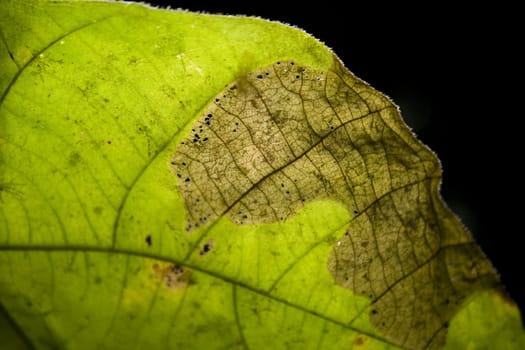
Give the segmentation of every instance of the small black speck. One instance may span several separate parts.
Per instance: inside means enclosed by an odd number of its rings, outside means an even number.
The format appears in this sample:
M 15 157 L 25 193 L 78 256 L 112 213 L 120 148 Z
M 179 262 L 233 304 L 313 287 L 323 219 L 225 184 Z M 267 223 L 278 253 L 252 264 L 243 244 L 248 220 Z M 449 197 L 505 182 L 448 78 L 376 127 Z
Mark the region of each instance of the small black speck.
M 208 137 L 205 137 L 201 140 L 204 142 L 208 141 Z
M 330 126 L 330 130 L 334 130 L 334 127 L 332 126 Z
M 443 325 L 443 327 L 447 329 L 449 327 L 449 323 L 447 322 L 446 321 Z
M 295 78 L 298 79 L 300 78 L 300 75 L 296 75 Z
M 275 63 L 278 65 L 280 65 L 282 63 L 279 61 Z
M 284 183 L 281 183 L 281 187 L 284 188 L 285 187 Z
M 233 132 L 237 132 L 237 130 L 235 129 L 233 129 Z
M 376 309 L 372 309 L 371 312 L 373 315 L 377 314 L 378 313 Z
M 194 143 L 198 142 L 198 140 L 199 139 L 195 138 L 193 140 Z
M 192 129 L 192 132 L 195 132 L 195 129 Z
M 177 274 L 181 274 L 185 271 L 183 267 L 178 265 L 174 264 L 171 269 L 172 271 L 173 272 Z
M 202 256 L 203 255 L 207 254 L 211 249 L 211 245 L 209 243 L 205 243 L 202 247 L 202 248 L 199 254 Z
M 149 246 L 153 245 L 152 244 L 152 240 L 151 235 L 147 235 L 145 239 L 146 244 Z
M 197 140 L 198 139 L 200 138 L 199 134 L 195 133 L 194 136 Z
M 107 144 L 112 144 L 112 141 L 107 141 Z
M 292 61 L 290 63 L 290 65 L 294 66 L 292 65 L 296 64 Z
M 210 121 L 206 121 L 206 125 L 210 126 L 208 125 L 210 125 Z
M 181 142 L 181 145 L 184 145 L 185 143 L 186 142 Z
M 257 74 L 257 79 L 262 79 L 263 77 L 263 76 L 259 74 L 258 76 Z
M 231 92 L 232 91 L 236 89 L 237 87 L 238 86 L 234 85 L 230 87 Z
M 247 219 L 249 217 L 247 215 L 243 215 L 242 217 L 243 219 Z
M 189 179 L 191 178 L 187 178 L 183 181 L 188 182 L 192 181 Z
M 268 76 L 269 76 L 269 72 L 265 72 L 265 75 Z
M 213 116 L 210 112 L 207 116 L 208 118 L 212 118 Z
M 216 97 L 215 102 L 219 103 L 217 102 L 220 102 L 220 100 L 221 99 L 217 98 Z
M 238 126 L 240 124 L 237 122 L 235 122 L 235 125 Z
M 290 194 L 290 191 L 286 191 L 286 194 Z
M 353 213 L 355 214 L 359 214 L 359 211 L 358 210 L 354 210 Z
M 176 162 L 174 161 L 169 162 L 172 164 L 170 165 L 176 165 Z
M 176 176 L 179 178 L 180 178 L 183 176 L 180 174 L 178 172 Z
M 184 162 L 181 163 L 182 166 L 186 166 L 186 163 Z

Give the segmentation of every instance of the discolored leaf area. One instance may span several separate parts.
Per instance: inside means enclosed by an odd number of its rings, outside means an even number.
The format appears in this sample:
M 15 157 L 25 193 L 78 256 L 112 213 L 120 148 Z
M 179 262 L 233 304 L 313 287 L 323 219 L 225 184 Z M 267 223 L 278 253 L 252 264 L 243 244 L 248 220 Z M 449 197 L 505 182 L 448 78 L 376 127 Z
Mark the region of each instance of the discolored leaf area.
M 525 340 L 518 308 L 505 296 L 496 271 L 459 221 L 438 196 L 441 168 L 435 155 L 412 135 L 393 102 L 353 75 L 329 49 L 304 32 L 285 25 L 254 18 L 207 15 L 154 9 L 142 5 L 102 2 L 3 2 L 0 29 L 2 35 L 0 86 L 0 302 L 5 312 L 0 313 L 0 343 L 42 349 L 146 349 L 445 349 L 520 348 Z

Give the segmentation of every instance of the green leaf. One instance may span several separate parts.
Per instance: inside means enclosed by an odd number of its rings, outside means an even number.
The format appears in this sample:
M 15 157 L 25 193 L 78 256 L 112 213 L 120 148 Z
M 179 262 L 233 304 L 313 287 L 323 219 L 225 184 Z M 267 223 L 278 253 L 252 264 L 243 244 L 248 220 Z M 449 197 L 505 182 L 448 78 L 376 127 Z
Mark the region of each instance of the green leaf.
M 142 5 L 105 2 L 2 1 L 0 24 L 0 210 L 0 302 L 6 312 L 0 323 L 1 345 L 18 343 L 40 348 L 91 349 L 95 348 L 272 349 L 335 349 L 520 348 L 525 338 L 518 309 L 504 294 L 495 270 L 469 234 L 438 196 L 441 169 L 434 154 L 414 138 L 391 101 L 351 74 L 328 48 L 297 28 L 255 18 L 207 15 L 154 9 Z

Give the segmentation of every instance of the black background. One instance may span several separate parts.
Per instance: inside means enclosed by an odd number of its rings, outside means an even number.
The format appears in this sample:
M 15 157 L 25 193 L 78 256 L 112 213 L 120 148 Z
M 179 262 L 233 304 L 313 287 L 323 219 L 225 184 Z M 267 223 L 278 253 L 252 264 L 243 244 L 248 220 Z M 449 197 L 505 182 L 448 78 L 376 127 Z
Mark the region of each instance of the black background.
M 400 106 L 403 116 L 422 142 L 428 145 L 440 158 L 444 172 L 441 193 L 447 203 L 463 220 L 499 272 L 509 294 L 525 310 L 525 290 L 520 280 L 525 253 L 520 240 L 523 233 L 522 222 L 525 218 L 521 212 L 522 180 L 520 167 L 522 162 L 521 127 L 525 106 L 521 91 L 518 51 L 523 44 L 523 38 L 518 31 L 517 8 L 509 8 L 501 2 L 497 7 L 478 4 L 468 8 L 442 5 L 406 6 L 370 3 L 364 7 L 362 3 L 343 1 L 297 2 L 242 1 L 192 1 L 152 1 L 148 3 L 201 12 L 257 16 L 297 26 L 316 37 L 333 50 L 353 73 L 390 97 Z

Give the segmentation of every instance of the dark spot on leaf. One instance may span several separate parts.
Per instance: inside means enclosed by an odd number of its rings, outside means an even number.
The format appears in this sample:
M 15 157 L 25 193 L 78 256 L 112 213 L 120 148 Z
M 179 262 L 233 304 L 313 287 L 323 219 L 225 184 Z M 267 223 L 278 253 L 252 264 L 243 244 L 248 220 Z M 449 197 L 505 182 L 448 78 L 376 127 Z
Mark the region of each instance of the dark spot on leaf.
M 363 345 L 364 343 L 364 339 L 360 336 L 359 336 L 355 339 L 354 344 L 354 345 L 359 346 Z
M 202 245 L 201 249 L 199 253 L 200 256 L 203 256 L 210 252 L 212 248 L 213 242 L 213 240 L 210 240 L 208 241 Z
M 103 211 L 103 207 L 99 206 L 95 206 L 93 209 L 93 212 L 97 215 L 101 215 Z
M 80 154 L 76 152 L 73 152 L 69 157 L 68 164 L 71 166 L 75 166 L 80 162 L 81 158 Z
M 152 244 L 152 239 L 151 235 L 147 235 L 145 239 L 146 244 L 149 246 L 153 245 Z

